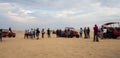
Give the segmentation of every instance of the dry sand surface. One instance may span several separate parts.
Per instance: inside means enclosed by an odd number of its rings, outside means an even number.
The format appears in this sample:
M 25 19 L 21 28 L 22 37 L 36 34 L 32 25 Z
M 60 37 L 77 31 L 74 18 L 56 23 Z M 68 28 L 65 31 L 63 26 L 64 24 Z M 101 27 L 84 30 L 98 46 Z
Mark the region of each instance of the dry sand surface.
M 24 39 L 23 36 L 23 32 L 19 32 L 21 31 L 17 32 L 17 37 L 15 38 L 3 38 L 3 42 L 0 42 L 0 58 L 120 58 L 120 39 L 112 39 L 100 40 L 100 42 L 92 42 L 92 36 L 91 39 L 77 38 L 56 38 L 54 34 L 51 39 L 46 37 L 43 39 L 42 40 L 41 35 L 39 40 L 33 39 L 34 40 L 30 39 Z

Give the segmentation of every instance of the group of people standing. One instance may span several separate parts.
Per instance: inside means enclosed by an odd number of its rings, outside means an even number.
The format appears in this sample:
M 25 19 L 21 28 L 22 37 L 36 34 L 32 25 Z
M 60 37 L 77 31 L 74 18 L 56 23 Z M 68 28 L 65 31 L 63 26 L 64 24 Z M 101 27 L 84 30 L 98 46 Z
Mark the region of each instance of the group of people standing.
M 37 41 L 39 39 L 39 36 L 40 36 L 40 31 L 39 28 L 35 29 L 31 28 L 31 30 L 25 30 L 24 39 L 26 38 L 28 39 L 29 38 L 33 39 L 33 38 L 37 38 Z M 93 30 L 94 30 L 94 38 L 93 39 L 94 42 L 99 42 L 99 40 L 98 37 L 102 38 L 103 35 L 103 27 L 100 28 L 98 28 L 98 26 L 95 24 L 95 26 L 93 27 Z M 89 27 L 86 28 L 85 26 L 84 30 L 82 28 L 80 28 L 80 32 L 79 33 L 80 33 L 80 37 L 82 37 L 83 36 L 82 34 L 84 33 L 84 38 L 90 38 L 90 28 Z M 51 30 L 49 28 L 47 29 L 47 34 L 49 39 L 51 37 Z M 60 36 L 60 34 L 62 34 L 62 30 L 56 30 L 56 34 L 58 38 Z M 42 38 L 44 38 L 45 31 L 44 28 L 41 30 Z M 0 29 L 0 41 L 2 41 L 2 29 Z M 11 28 L 9 28 L 9 31 L 13 32 L 11 30 Z M 68 32 L 68 37 L 70 33 Z M 69 31 L 69 30 L 68 30 Z
M 99 41 L 98 37 L 102 39 L 103 39 L 104 29 L 103 31 L 103 27 L 102 25 L 99 29 L 98 27 L 95 23 L 95 26 L 93 28 L 94 32 L 94 36 L 93 41 L 95 42 L 99 42 Z
M 70 38 L 71 36 L 71 30 L 69 29 L 65 29 L 63 32 L 61 29 L 57 29 L 56 32 L 56 36 L 59 37 L 65 37 Z
M 93 27 L 94 35 L 93 42 L 99 42 L 98 36 L 99 37 L 102 39 L 103 39 L 103 35 L 104 31 L 103 30 L 103 26 L 99 28 L 98 27 L 95 23 L 95 26 Z M 85 26 L 84 30 L 81 28 L 80 29 L 80 36 L 81 38 L 84 31 L 84 39 L 85 38 L 90 38 L 90 28 L 88 27 L 87 29 Z
M 31 28 L 30 32 L 29 30 L 25 30 L 24 39 L 27 38 L 27 40 L 30 36 L 31 39 L 36 38 L 37 38 L 38 41 L 40 35 L 40 31 L 39 28 L 35 29 Z M 45 31 L 44 28 L 41 30 L 42 38 L 44 38 Z M 47 33 L 48 37 L 52 37 L 50 36 L 51 32 L 50 29 L 48 27 Z
M 84 30 L 81 28 L 80 29 L 80 36 L 81 38 L 84 31 L 84 39 L 85 38 L 90 38 L 90 28 L 88 27 L 86 28 L 85 26 Z
M 60 37 L 62 33 L 62 30 L 61 29 L 57 29 L 56 32 L 55 32 L 57 37 Z

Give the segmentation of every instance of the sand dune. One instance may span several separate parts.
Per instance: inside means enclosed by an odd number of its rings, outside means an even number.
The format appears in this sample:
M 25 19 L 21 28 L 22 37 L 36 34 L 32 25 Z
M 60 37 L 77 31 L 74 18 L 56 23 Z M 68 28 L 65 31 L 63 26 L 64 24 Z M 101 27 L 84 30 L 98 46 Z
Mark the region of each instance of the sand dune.
M 21 31 L 17 32 L 17 34 L 16 38 L 3 38 L 3 42 L 0 42 L 0 58 L 120 58 L 120 40 L 118 39 L 111 39 L 101 40 L 100 38 L 100 42 L 92 42 L 92 35 L 90 39 L 78 38 L 56 38 L 55 34 L 54 36 L 53 34 L 51 38 L 47 38 L 47 36 L 43 39 L 42 40 L 41 35 L 39 40 L 33 39 L 34 40 L 30 39 L 24 39 L 23 36 L 23 32 L 19 32 Z

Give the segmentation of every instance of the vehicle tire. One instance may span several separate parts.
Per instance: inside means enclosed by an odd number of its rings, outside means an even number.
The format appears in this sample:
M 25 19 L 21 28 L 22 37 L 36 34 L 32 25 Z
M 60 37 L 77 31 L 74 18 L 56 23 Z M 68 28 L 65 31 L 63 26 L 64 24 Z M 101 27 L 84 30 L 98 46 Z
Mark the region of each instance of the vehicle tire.
M 8 36 L 10 38 L 13 36 Z
M 8 37 L 13 37 L 10 35 L 8 35 Z
M 73 38 L 72 34 L 70 37 L 71 38 Z
M 70 34 L 70 38 L 73 38 L 73 36 L 74 35 Z
M 5 37 L 7 36 L 2 36 Z
M 106 38 L 113 38 L 113 34 L 109 33 L 104 33 L 103 37 Z
M 15 38 L 15 36 L 12 37 Z
M 79 38 L 79 35 L 76 35 L 76 38 Z
M 115 40 L 118 36 L 113 35 L 113 37 Z
M 107 36 L 107 33 L 104 33 L 103 35 L 103 39 L 104 37 L 106 40 Z

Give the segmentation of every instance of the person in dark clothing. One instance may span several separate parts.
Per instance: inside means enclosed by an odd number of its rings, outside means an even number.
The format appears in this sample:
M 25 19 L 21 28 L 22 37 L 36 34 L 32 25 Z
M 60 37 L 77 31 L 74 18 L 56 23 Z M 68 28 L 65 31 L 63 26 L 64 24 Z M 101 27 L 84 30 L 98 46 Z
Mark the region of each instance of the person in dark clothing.
M 87 30 L 85 26 L 84 31 L 84 38 L 87 38 Z
M 33 36 L 35 39 L 35 34 L 36 36 L 35 32 L 36 34 L 35 30 L 36 31 L 34 28 L 33 32 Z
M 41 32 L 42 34 L 42 38 L 44 38 L 44 35 L 45 33 L 43 28 Z
M 52 37 L 50 35 L 50 29 L 48 28 L 47 32 L 48 38 Z
M 63 36 L 62 35 L 62 30 L 60 28 L 59 33 L 59 37 Z
M 58 33 L 58 37 L 60 37 L 60 34 L 61 32 L 59 28 Z
M 62 32 L 62 30 L 61 29 L 57 29 L 56 32 L 56 36 L 59 37 L 61 36 Z
M 90 38 L 90 28 L 88 26 L 87 31 L 87 37 Z
M 98 35 L 98 27 L 95 23 L 94 29 L 93 27 L 94 32 L 94 36 L 93 41 L 96 42 L 94 41 L 99 42 Z
M 39 32 L 40 34 L 39 28 L 36 29 L 36 33 L 37 41 L 39 38 Z
M 70 38 L 71 36 L 71 30 L 69 28 L 66 33 L 67 33 L 67 37 Z
M 58 34 L 59 30 L 57 28 L 56 33 L 57 38 L 58 36 Z
M 2 29 L 0 29 L 0 40 L 2 43 Z
M 12 30 L 10 26 L 9 30 L 11 34 L 12 32 Z
M 24 39 L 27 38 L 28 40 L 29 32 L 28 30 L 27 30 L 25 30 Z

